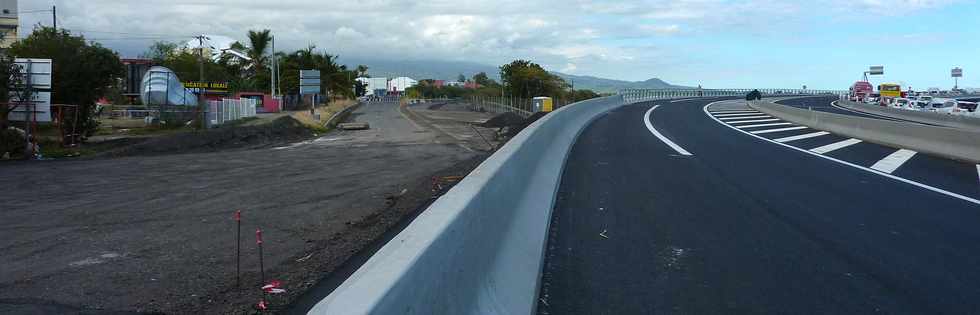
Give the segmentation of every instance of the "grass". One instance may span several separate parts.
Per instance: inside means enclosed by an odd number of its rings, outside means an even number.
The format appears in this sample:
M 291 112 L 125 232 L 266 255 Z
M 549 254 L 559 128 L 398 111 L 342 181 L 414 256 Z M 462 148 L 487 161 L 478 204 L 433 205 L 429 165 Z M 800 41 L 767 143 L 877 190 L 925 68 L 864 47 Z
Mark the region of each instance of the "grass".
M 312 130 L 320 134 L 327 132 L 328 130 L 324 125 L 330 117 L 348 107 L 355 105 L 357 101 L 344 99 L 342 100 L 335 100 L 324 106 L 318 106 L 317 111 L 320 115 L 320 121 L 315 120 L 313 116 L 310 115 L 309 111 L 298 111 L 290 113 L 291 116 Z

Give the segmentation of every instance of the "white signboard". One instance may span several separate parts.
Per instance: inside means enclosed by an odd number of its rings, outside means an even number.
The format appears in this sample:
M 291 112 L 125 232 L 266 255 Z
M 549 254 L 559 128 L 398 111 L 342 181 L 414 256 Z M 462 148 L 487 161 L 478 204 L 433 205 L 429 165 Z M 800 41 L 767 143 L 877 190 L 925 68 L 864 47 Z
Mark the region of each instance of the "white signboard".
M 37 122 L 52 122 L 51 105 L 51 92 L 35 92 L 32 101 L 28 103 L 21 104 L 8 114 L 8 119 L 12 121 L 24 121 L 25 119 L 32 120 L 36 119 Z M 20 101 L 14 97 L 11 100 L 12 103 L 16 103 Z
M 36 89 L 42 90 L 51 89 L 52 81 L 51 74 L 52 76 L 52 59 L 16 58 L 15 63 L 21 66 L 24 71 L 30 73 L 30 79 L 28 82 Z
M 958 78 L 963 76 L 963 73 L 961 68 L 953 68 L 951 72 L 951 76 L 955 78 Z

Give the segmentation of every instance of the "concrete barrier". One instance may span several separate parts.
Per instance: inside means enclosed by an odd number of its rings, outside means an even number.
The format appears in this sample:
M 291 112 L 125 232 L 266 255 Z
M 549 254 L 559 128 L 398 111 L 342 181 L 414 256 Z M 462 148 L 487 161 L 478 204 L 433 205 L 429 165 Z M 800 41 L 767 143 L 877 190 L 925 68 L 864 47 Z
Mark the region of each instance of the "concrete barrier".
M 838 105 L 844 108 L 860 112 L 911 121 L 919 122 L 934 125 L 971 130 L 976 131 L 980 131 L 980 118 L 960 115 L 954 115 L 925 111 L 921 111 L 905 110 L 889 107 L 846 101 L 838 101 Z
M 577 137 L 591 121 L 607 111 L 624 105 L 623 96 L 612 96 L 582 102 L 561 108 L 537 121 L 508 142 L 457 185 L 436 201 L 399 234 L 384 246 L 338 288 L 311 310 L 310 314 L 530 314 L 535 311 L 548 227 L 559 182 L 566 158 Z
M 940 156 L 972 163 L 980 163 L 980 132 L 962 129 L 918 124 L 829 113 L 804 109 L 772 103 L 767 101 L 752 101 L 749 105 L 753 108 L 767 114 L 787 121 L 840 135 L 859 139 L 892 147 L 908 149 L 923 153 Z
M 333 114 L 324 124 L 324 127 L 331 129 L 336 127 L 340 123 L 348 117 L 351 113 L 363 104 L 359 102 L 351 106 L 345 108 L 338 112 Z

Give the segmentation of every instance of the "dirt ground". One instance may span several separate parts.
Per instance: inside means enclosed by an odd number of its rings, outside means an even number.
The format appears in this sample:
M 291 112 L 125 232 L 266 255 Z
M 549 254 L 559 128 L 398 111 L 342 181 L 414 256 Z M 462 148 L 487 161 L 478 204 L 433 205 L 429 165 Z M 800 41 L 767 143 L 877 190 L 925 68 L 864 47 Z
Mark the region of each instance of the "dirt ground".
M 361 131 L 336 131 L 318 138 L 275 147 L 187 154 L 136 156 L 110 159 L 18 162 L 0 164 L 0 187 L 3 208 L 0 212 L 0 291 L 0 313 L 104 313 L 127 312 L 198 313 L 250 313 L 252 305 L 260 300 L 259 260 L 255 237 L 256 229 L 262 228 L 265 278 L 282 280 L 287 294 L 271 299 L 274 309 L 280 309 L 405 217 L 436 195 L 433 186 L 446 187 L 455 182 L 441 177 L 465 175 L 488 155 L 468 141 L 477 135 L 464 132 L 473 128 L 434 128 L 452 123 L 400 108 L 394 103 L 370 103 L 355 111 L 351 120 L 370 122 L 372 129 Z M 242 210 L 241 247 L 241 287 L 235 281 L 236 229 L 233 211 Z

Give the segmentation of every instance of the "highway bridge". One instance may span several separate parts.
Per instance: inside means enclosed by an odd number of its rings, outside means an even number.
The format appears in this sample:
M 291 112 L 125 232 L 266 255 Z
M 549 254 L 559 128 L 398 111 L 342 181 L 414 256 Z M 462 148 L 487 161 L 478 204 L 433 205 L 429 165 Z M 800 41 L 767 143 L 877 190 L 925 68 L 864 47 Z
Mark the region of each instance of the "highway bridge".
M 845 131 L 827 130 L 801 124 L 785 112 L 802 109 L 823 120 L 859 118 L 870 126 L 893 124 L 971 135 L 965 131 L 843 109 L 835 104 L 838 94 L 796 90 L 785 94 L 818 94 L 811 96 L 788 97 L 769 91 L 775 102 L 746 102 L 739 91 L 666 95 L 637 91 L 571 105 L 546 116 L 509 142 L 450 192 L 438 200 L 309 313 L 316 314 L 531 314 L 766 313 L 977 313 L 980 309 L 980 228 L 980 169 L 968 144 L 964 153 L 932 154 L 913 146 L 878 145 L 874 130 Z M 843 134 L 870 134 L 866 140 Z M 980 138 L 953 140 L 979 144 Z

